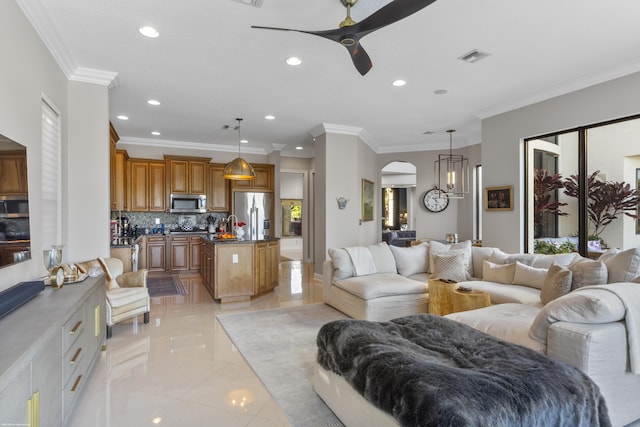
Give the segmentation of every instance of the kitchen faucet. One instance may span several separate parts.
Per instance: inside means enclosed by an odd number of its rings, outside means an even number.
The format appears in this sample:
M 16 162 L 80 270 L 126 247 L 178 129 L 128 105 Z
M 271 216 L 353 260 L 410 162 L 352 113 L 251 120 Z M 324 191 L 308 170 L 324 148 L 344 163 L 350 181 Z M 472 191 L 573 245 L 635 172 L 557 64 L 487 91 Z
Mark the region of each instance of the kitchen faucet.
M 233 234 L 235 229 L 234 227 L 237 226 L 238 222 L 238 219 L 236 215 L 232 214 L 228 216 L 226 220 L 228 224 L 231 223 L 231 227 L 232 227 L 231 231 Z M 232 219 L 235 219 L 235 226 L 234 226 L 234 222 L 232 222 Z

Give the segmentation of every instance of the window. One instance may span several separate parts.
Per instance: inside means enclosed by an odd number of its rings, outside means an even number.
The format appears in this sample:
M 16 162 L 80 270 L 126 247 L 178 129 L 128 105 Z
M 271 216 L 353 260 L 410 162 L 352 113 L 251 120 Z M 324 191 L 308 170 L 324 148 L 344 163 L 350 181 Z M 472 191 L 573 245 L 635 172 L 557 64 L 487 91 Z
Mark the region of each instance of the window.
M 60 172 L 60 151 L 61 141 L 60 116 L 53 104 L 44 98 L 42 104 L 42 208 L 41 223 L 42 229 L 41 236 L 43 249 L 61 243 L 61 206 L 59 201 L 61 197 Z

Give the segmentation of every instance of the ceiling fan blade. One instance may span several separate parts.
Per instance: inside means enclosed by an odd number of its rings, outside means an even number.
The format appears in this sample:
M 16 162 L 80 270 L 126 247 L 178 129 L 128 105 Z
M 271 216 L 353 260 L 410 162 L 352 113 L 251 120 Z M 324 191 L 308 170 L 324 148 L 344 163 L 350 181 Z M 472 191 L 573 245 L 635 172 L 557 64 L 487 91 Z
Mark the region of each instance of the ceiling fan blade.
M 392 1 L 350 28 L 352 34 L 356 34 L 360 39 L 371 32 L 401 20 L 417 12 L 435 2 L 437 0 L 394 0 Z
M 369 56 L 362 46 L 359 42 L 358 42 L 353 45 L 349 46 L 345 46 L 349 52 L 351 56 L 353 62 L 355 66 L 359 73 L 363 76 L 372 68 L 372 62 Z

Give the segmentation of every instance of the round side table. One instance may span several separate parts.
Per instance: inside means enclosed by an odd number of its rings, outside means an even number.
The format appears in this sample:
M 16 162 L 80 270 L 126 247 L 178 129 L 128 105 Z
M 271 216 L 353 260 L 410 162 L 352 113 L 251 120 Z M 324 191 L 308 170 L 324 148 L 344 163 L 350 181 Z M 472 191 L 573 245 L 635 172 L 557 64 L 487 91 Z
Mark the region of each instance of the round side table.
M 469 292 L 462 292 L 456 289 L 451 292 L 452 312 L 457 312 L 471 310 L 486 307 L 491 305 L 489 292 L 473 290 Z
M 434 279 L 429 279 L 428 284 L 429 299 L 428 300 L 428 313 L 443 316 L 453 312 L 451 296 L 452 291 L 459 285 L 456 283 L 449 283 L 436 278 Z

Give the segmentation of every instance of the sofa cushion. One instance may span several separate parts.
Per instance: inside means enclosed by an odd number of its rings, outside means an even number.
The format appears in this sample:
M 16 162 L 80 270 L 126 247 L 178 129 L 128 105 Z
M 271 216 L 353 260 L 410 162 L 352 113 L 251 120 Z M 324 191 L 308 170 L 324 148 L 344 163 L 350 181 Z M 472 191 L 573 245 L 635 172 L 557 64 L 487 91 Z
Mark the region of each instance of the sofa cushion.
M 528 266 L 517 261 L 515 267 L 515 271 L 512 283 L 515 285 L 519 285 L 531 287 L 538 289 L 541 289 L 549 269 L 543 268 L 539 268 Z
M 328 252 L 335 270 L 334 273 L 334 280 L 341 280 L 350 277 L 354 276 L 354 271 L 350 256 L 344 249 L 330 248 Z
M 633 280 L 640 275 L 640 247 L 637 247 L 622 251 L 616 249 L 608 250 L 597 259 L 601 261 L 606 265 L 608 272 L 608 278 L 607 283 L 627 282 Z
M 535 254 L 535 257 L 530 265 L 537 268 L 550 268 L 553 263 L 560 265 L 565 267 L 571 264 L 575 260 L 582 257 L 576 252 L 570 252 L 572 253 L 553 254 L 549 255 L 545 254 Z
M 390 249 L 394 256 L 397 268 L 399 274 L 406 277 L 419 273 L 428 272 L 428 258 L 429 244 L 425 243 L 422 243 L 418 245 L 407 247 L 403 247 L 389 246 Z
M 529 335 L 538 342 L 546 343 L 548 330 L 552 323 L 559 321 L 594 324 L 615 322 L 624 318 L 626 310 L 620 298 L 612 292 L 603 292 L 597 289 L 582 289 L 577 292 L 572 292 L 548 303 L 538 314 L 531 325 Z
M 365 247 L 355 246 L 357 247 L 344 247 L 345 251 L 349 254 L 353 267 L 354 275 L 357 276 L 361 276 L 373 274 L 377 272 L 373 257 L 369 249 Z
M 529 287 L 486 281 L 466 281 L 463 286 L 469 287 L 475 290 L 484 291 L 490 293 L 491 304 L 517 303 L 530 305 L 541 306 L 540 299 L 540 290 Z
M 435 268 L 433 262 L 433 255 L 436 253 L 440 253 L 447 252 L 451 250 L 458 250 L 463 251 L 465 258 L 464 262 L 466 278 L 470 279 L 473 273 L 471 243 L 470 239 L 465 241 L 453 244 L 445 244 L 435 241 L 430 241 L 429 244 L 429 272 L 433 273 Z
M 482 278 L 483 270 L 483 262 L 489 258 L 496 248 L 489 247 L 485 247 L 471 246 L 472 258 L 472 277 L 477 278 Z
M 491 282 L 495 282 L 505 284 L 512 284 L 514 278 L 515 270 L 515 263 L 505 264 L 496 264 L 489 261 L 484 261 L 483 268 L 483 280 Z
M 532 265 L 534 260 L 537 256 L 536 254 L 529 254 L 525 253 L 515 254 L 509 254 L 505 253 L 498 249 L 495 249 L 489 257 L 488 261 L 495 264 L 515 264 L 515 262 L 520 262 L 526 265 Z
M 368 248 L 371 253 L 376 269 L 378 273 L 397 273 L 397 268 L 394 256 L 389 247 L 385 242 L 380 242 L 373 245 L 368 246 Z
M 571 290 L 574 290 L 580 287 L 607 283 L 608 275 L 607 267 L 602 261 L 589 259 L 580 257 L 573 261 L 568 267 L 572 273 L 572 283 Z
M 570 292 L 572 280 L 572 273 L 568 268 L 554 263 L 549 269 L 540 292 L 540 300 L 544 305 Z
M 440 253 L 434 253 L 432 257 L 434 269 L 433 276 L 442 279 L 454 280 L 458 282 L 466 280 L 467 276 L 466 272 L 465 263 L 466 254 L 460 250 L 449 250 L 451 251 Z
M 395 273 L 377 273 L 379 274 L 359 277 L 353 277 L 338 281 L 334 281 L 333 285 L 365 300 L 382 297 L 399 295 L 414 294 L 422 294 L 427 292 L 428 288 L 427 283 L 415 281 Z

